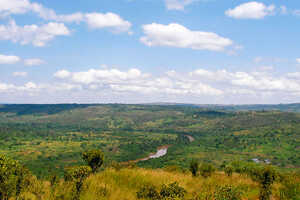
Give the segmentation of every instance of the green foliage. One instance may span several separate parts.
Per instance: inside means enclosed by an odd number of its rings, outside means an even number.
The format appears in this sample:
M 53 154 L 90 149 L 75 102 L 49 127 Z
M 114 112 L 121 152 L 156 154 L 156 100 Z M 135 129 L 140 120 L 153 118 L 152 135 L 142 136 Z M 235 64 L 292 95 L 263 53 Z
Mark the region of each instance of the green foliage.
M 231 165 L 227 165 L 226 167 L 225 165 L 224 171 L 227 176 L 232 176 L 234 170 L 232 166 Z
M 241 197 L 242 193 L 239 188 L 231 186 L 232 185 L 227 185 L 225 186 L 221 186 L 217 187 L 214 195 L 215 199 L 216 200 L 239 200 L 243 199 Z
M 137 193 L 137 198 L 140 199 L 159 200 L 171 200 L 175 199 L 178 200 L 183 199 L 186 193 L 186 190 L 182 187 L 179 186 L 177 182 L 173 182 L 168 185 L 163 184 L 161 188 L 160 192 L 158 192 L 157 188 L 151 184 L 146 184 L 141 187 Z
M 95 173 L 102 165 L 104 161 L 104 155 L 101 150 L 89 150 L 91 151 L 84 152 L 82 155 L 83 160 L 91 167 L 93 173 Z
M 140 199 L 159 200 L 160 200 L 160 195 L 155 186 L 154 186 L 150 184 L 146 184 L 142 186 L 137 193 L 137 198 Z
M 79 199 L 80 192 L 83 185 L 84 180 L 92 173 L 92 169 L 88 166 L 77 166 L 79 167 L 74 167 L 66 169 L 65 174 L 65 181 L 71 182 L 74 184 L 75 188 L 74 199 Z
M 186 190 L 182 187 L 179 186 L 177 182 L 175 182 L 168 185 L 163 185 L 160 192 L 160 195 L 162 199 L 183 199 L 186 193 Z
M 284 178 L 282 182 L 281 181 L 280 195 L 280 200 L 299 200 L 300 198 L 300 181 L 296 174 L 287 174 Z
M 256 158 L 263 162 L 267 160 L 277 166 L 293 168 L 300 167 L 300 150 L 299 146 L 300 124 L 300 113 L 272 111 L 234 111 L 248 108 L 247 106 L 234 108 L 214 106 L 201 107 L 186 105 L 175 106 L 145 105 L 73 105 L 2 105 L 0 111 L 0 153 L 7 155 L 21 162 L 36 175 L 44 178 L 48 176 L 48 168 L 53 169 L 59 176 L 63 175 L 64 165 L 82 165 L 81 153 L 90 149 L 101 149 L 107 158 L 120 162 L 124 162 L 145 157 L 156 151 L 157 147 L 169 144 L 168 156 L 143 162 L 139 162 L 138 165 L 144 167 L 160 168 L 169 165 L 177 165 L 182 168 L 188 169 L 190 163 L 186 161 L 192 157 L 200 162 L 211 162 L 217 167 L 225 160 L 229 162 L 236 159 L 249 160 Z M 289 109 L 282 109 L 286 105 L 271 106 L 283 110 L 299 110 L 299 105 L 290 105 Z M 267 106 L 263 105 L 254 107 L 260 110 Z M 189 141 L 186 135 L 192 136 L 195 140 Z
M 0 199 L 6 200 L 10 198 L 10 197 L 19 196 L 23 190 L 29 186 L 30 182 L 30 178 L 31 176 L 28 170 L 27 170 L 16 161 L 10 159 L 3 155 L 0 155 Z
M 192 160 L 190 164 L 190 168 L 189 168 L 193 176 L 197 176 L 198 171 L 199 169 L 199 165 L 198 161 L 194 160 Z
M 259 199 L 262 200 L 269 200 L 272 193 L 272 184 L 279 178 L 278 173 L 273 167 L 269 166 L 265 166 L 263 167 L 259 167 L 255 168 L 250 171 L 250 175 L 253 180 L 258 182 L 260 185 L 260 194 Z
M 216 170 L 212 164 L 206 163 L 202 163 L 199 170 L 200 170 L 201 177 L 202 176 L 205 178 L 210 177 L 215 171 Z

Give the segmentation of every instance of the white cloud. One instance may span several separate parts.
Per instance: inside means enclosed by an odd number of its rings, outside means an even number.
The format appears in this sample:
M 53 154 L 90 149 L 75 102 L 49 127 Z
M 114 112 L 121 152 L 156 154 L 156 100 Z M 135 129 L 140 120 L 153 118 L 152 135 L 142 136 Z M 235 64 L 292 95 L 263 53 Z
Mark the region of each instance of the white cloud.
M 167 8 L 169 10 L 184 10 L 185 6 L 186 6 L 196 1 L 197 0 L 164 0 Z
M 130 30 L 131 24 L 130 22 L 123 19 L 118 15 L 113 13 L 104 13 L 106 14 L 98 13 L 89 13 L 85 15 L 88 26 L 93 29 L 99 29 L 106 28 L 110 29 L 115 32 L 126 32 Z
M 63 78 L 68 78 L 71 74 L 69 71 L 65 70 L 59 70 L 61 71 L 57 71 L 54 75 L 55 77 L 65 79 Z
M 290 78 L 295 79 L 300 79 L 300 72 L 294 72 L 293 73 L 289 73 L 286 75 Z
M 34 58 L 30 59 L 25 59 L 24 62 L 25 66 L 36 66 L 41 65 L 45 63 L 46 62 L 42 60 L 37 58 Z
M 42 4 L 30 2 L 29 0 L 0 0 L 0 16 L 8 16 L 14 14 L 24 14 L 29 12 L 33 12 L 37 14 L 40 17 L 46 20 L 51 20 L 65 22 L 79 22 L 83 20 L 83 14 L 79 13 L 75 13 L 67 15 L 57 15 L 55 11 L 51 9 L 44 7 Z
M 296 59 L 297 63 L 299 63 L 300 65 L 300 58 L 298 58 Z
M 47 24 L 45 24 L 41 26 L 36 25 L 32 25 L 18 26 L 12 19 L 8 25 L 0 25 L 0 40 L 10 40 L 16 43 L 20 43 L 23 45 L 29 44 L 33 44 L 34 46 L 41 47 L 46 45 L 46 43 L 52 40 L 57 36 L 65 36 L 70 35 L 70 31 L 69 30 L 63 23 L 59 23 L 51 22 Z
M 296 72 L 285 74 L 277 74 L 270 71 L 229 71 L 225 69 L 212 70 L 200 68 L 189 73 L 183 73 L 172 70 L 159 75 L 152 75 L 135 68 L 124 70 L 109 68 L 104 68 L 91 69 L 79 72 L 73 72 L 65 70 L 60 70 L 53 75 L 58 78 L 48 83 L 39 83 L 29 82 L 23 85 L 17 85 L 6 83 L 0 83 L 0 95 L 1 99 L 21 99 L 27 102 L 45 102 L 49 103 L 66 102 L 79 102 L 83 103 L 92 102 L 116 102 L 127 103 L 150 102 L 164 101 L 171 102 L 206 103 L 279 103 L 295 101 L 300 98 L 300 72 Z
M 268 6 L 262 3 L 254 1 L 246 3 L 245 3 L 238 6 L 232 9 L 227 10 L 225 13 L 227 16 L 238 19 L 261 19 L 269 15 L 271 15 L 274 13 L 275 7 L 274 5 L 270 5 Z
M 0 0 L 0 15 L 4 16 L 12 14 L 23 14 L 29 11 L 31 4 L 29 1 L 25 0 Z
M 186 79 L 178 79 L 166 77 L 153 77 L 147 73 L 143 73 L 139 70 L 134 68 L 127 71 L 121 71 L 117 69 L 91 69 L 87 71 L 83 72 L 70 72 L 63 70 L 57 72 L 53 75 L 55 76 L 69 81 L 73 84 L 81 84 L 86 87 L 90 89 L 108 89 L 114 92 L 130 93 L 151 95 L 152 94 L 158 94 L 177 95 L 181 94 L 188 95 L 210 95 L 214 96 L 217 95 L 221 95 L 223 92 L 208 85 L 202 83 L 198 81 L 197 82 Z
M 72 23 L 73 22 L 78 23 L 83 22 L 87 23 L 90 28 L 94 29 L 107 28 L 115 32 L 125 32 L 132 33 L 129 30 L 131 26 L 130 22 L 123 19 L 118 15 L 114 13 L 99 13 L 95 12 L 91 13 L 83 13 L 79 12 L 68 14 L 64 14 L 58 15 L 54 10 L 44 7 L 42 4 L 31 2 L 28 0 L 0 0 L 0 16 L 8 16 L 14 14 L 24 14 L 30 12 L 36 13 L 39 17 L 46 20 L 50 20 L 58 22 Z
M 154 23 L 146 25 L 143 25 L 143 29 L 145 36 L 141 37 L 140 40 L 143 43 L 148 46 L 166 46 L 184 48 L 188 48 L 200 50 L 223 51 L 227 47 L 232 45 L 233 43 L 231 40 L 220 36 L 214 33 L 210 32 L 193 31 L 188 29 L 182 25 L 173 23 L 168 25 Z
M 21 59 L 17 56 L 11 55 L 1 55 L 0 53 L 0 64 L 14 64 L 18 63 Z
M 27 72 L 13 72 L 13 76 L 15 76 L 18 77 L 16 76 L 22 77 L 26 77 L 28 75 Z
M 205 79 L 210 81 L 226 83 L 230 87 L 235 87 L 237 86 L 242 89 L 251 89 L 257 91 L 267 91 L 272 92 L 276 91 L 287 92 L 300 92 L 300 81 L 290 79 L 288 78 L 292 76 L 288 74 L 286 76 L 278 77 L 273 77 L 272 75 L 265 72 L 254 72 L 250 73 L 244 72 L 229 72 L 225 70 L 211 71 L 200 69 L 190 73 L 191 77 L 199 77 L 205 80 Z

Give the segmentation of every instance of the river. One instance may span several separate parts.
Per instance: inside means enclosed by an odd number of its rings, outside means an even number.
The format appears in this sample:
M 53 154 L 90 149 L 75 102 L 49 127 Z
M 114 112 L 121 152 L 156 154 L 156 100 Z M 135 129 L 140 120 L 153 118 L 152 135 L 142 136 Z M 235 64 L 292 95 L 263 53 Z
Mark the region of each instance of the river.
M 152 153 L 148 156 L 144 158 L 140 159 L 138 159 L 130 162 L 135 162 L 135 163 L 140 161 L 144 161 L 148 160 L 162 157 L 166 155 L 168 151 L 168 148 L 172 146 L 173 145 L 164 145 L 166 146 L 161 146 L 157 148 L 157 152 L 156 153 Z M 195 140 L 194 137 L 193 137 L 189 135 L 185 135 L 189 140 L 189 142 L 193 142 Z

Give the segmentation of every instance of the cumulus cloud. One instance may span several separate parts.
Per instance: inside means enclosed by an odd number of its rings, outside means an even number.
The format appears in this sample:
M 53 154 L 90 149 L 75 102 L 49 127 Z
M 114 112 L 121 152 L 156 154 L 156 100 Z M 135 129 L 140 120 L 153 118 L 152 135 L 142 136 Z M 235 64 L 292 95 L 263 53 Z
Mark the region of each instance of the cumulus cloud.
M 167 8 L 169 10 L 184 10 L 185 6 L 186 6 L 196 1 L 197 0 L 164 0 Z
M 11 55 L 1 55 L 0 53 L 0 64 L 14 64 L 18 63 L 21 59 L 17 56 Z
M 261 19 L 269 15 L 271 15 L 274 13 L 275 7 L 274 5 L 270 5 L 268 6 L 262 3 L 254 1 L 246 3 L 245 3 L 238 6 L 232 9 L 227 10 L 225 13 L 227 16 L 238 19 Z
M 63 78 L 68 78 L 71 74 L 69 71 L 65 70 L 59 70 L 61 71 L 57 71 L 54 75 L 56 78 L 60 78 L 65 79 Z
M 99 29 L 106 28 L 110 29 L 115 32 L 125 32 L 130 30 L 131 24 L 130 22 L 123 19 L 118 15 L 113 13 L 104 13 L 106 14 L 98 13 L 89 13 L 85 15 L 88 26 L 93 29 Z
M 143 25 L 143 29 L 145 36 L 141 37 L 140 40 L 143 43 L 148 46 L 166 46 L 182 48 L 189 48 L 197 50 L 223 51 L 227 47 L 232 45 L 234 43 L 230 39 L 222 37 L 216 34 L 211 32 L 193 31 L 179 24 L 174 23 L 167 25 L 153 23 L 151 24 Z
M 65 36 L 70 35 L 70 31 L 69 30 L 63 23 L 59 23 L 51 22 L 50 23 L 39 26 L 34 24 L 32 25 L 19 26 L 14 22 L 16 21 L 11 20 L 8 25 L 0 25 L 0 40 L 9 40 L 14 42 L 15 43 L 19 43 L 23 45 L 29 44 L 33 44 L 34 46 L 41 47 L 45 46 L 48 42 L 54 39 L 55 37 L 60 36 Z
M 182 94 L 186 95 L 190 94 L 197 95 L 221 95 L 222 91 L 200 82 L 190 81 L 187 79 L 183 80 L 166 77 L 152 77 L 150 74 L 144 73 L 137 69 L 133 68 L 126 71 L 121 71 L 117 69 L 91 69 L 87 71 L 83 72 L 69 72 L 65 70 L 62 70 L 55 73 L 54 76 L 69 81 L 73 84 L 81 84 L 86 87 L 92 89 L 99 89 L 99 88 L 112 90 L 112 92 L 132 93 L 149 94 L 147 95 L 156 94 L 161 94 L 178 95 Z
M 275 77 L 268 73 L 264 72 L 254 72 L 250 73 L 244 72 L 229 72 L 225 70 L 211 71 L 206 70 L 200 69 L 189 74 L 193 77 L 198 77 L 212 81 L 222 82 L 228 84 L 229 87 L 238 87 L 242 89 L 251 89 L 257 91 L 266 91 L 273 92 L 277 91 L 288 92 L 300 92 L 300 81 L 289 79 L 290 75 L 288 74 L 284 76 L 280 77 Z
M 42 60 L 37 58 L 33 58 L 31 59 L 25 59 L 24 61 L 24 65 L 27 66 L 37 66 L 41 65 L 45 63 L 46 62 Z
M 13 76 L 18 77 L 26 77 L 28 75 L 27 72 L 13 72 Z
M 298 58 L 297 57 L 296 62 L 300 64 L 300 58 Z
M 90 13 L 83 13 L 79 12 L 68 14 L 64 14 L 58 15 L 54 10 L 47 8 L 41 4 L 29 1 L 30 0 L 0 0 L 0 16 L 8 16 L 14 14 L 24 14 L 30 12 L 36 13 L 39 17 L 46 20 L 50 20 L 58 22 L 69 23 L 76 22 L 74 23 L 86 22 L 90 28 L 94 29 L 107 28 L 115 32 L 130 32 L 129 30 L 131 26 L 130 22 L 123 19 L 118 15 L 114 13 L 100 13 L 96 12 Z
M 83 17 L 84 16 L 80 13 L 75 13 L 67 15 L 57 15 L 55 11 L 51 9 L 45 7 L 41 4 L 32 2 L 28 0 L 1 0 L 0 3 L 0 16 L 8 16 L 14 14 L 24 14 L 30 12 L 36 13 L 38 16 L 46 20 L 50 20 L 66 22 L 78 22 L 82 21 Z
M 116 102 L 127 103 L 150 102 L 164 101 L 173 102 L 206 103 L 276 103 L 294 101 L 299 100 L 300 94 L 300 72 L 296 72 L 285 74 L 276 74 L 271 71 L 229 71 L 225 69 L 212 70 L 201 68 L 192 71 L 188 73 L 184 73 L 171 70 L 159 75 L 149 74 L 135 68 L 124 70 L 109 67 L 104 69 L 100 68 L 77 72 L 65 70 L 60 70 L 54 73 L 55 79 L 49 83 L 39 83 L 29 82 L 23 85 L 16 85 L 8 83 L 0 83 L 0 96 L 4 99 L 4 97 L 16 97 L 16 95 L 31 99 L 28 94 L 36 96 L 36 99 L 39 103 L 45 97 L 43 102 L 51 103 L 64 102 L 79 102 L 83 103 L 92 102 Z

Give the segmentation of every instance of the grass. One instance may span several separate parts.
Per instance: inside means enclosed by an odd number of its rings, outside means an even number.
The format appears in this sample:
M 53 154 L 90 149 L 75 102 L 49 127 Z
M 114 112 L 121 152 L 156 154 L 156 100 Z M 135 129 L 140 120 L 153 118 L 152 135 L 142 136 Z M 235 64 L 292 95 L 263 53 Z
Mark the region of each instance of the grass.
M 217 172 L 208 178 L 196 177 L 192 177 L 189 172 L 172 171 L 168 171 L 161 169 L 156 170 L 139 168 L 125 168 L 118 170 L 108 168 L 101 172 L 87 178 L 84 183 L 83 188 L 80 194 L 80 199 L 85 200 L 137 200 L 137 192 L 144 184 L 153 185 L 158 188 L 161 188 L 163 184 L 168 184 L 176 182 L 187 191 L 184 199 L 190 200 L 203 199 L 213 199 L 212 197 L 217 187 L 228 185 L 238 188 L 242 193 L 242 199 L 246 200 L 257 200 L 259 193 L 259 185 L 243 175 L 235 174 L 231 177 L 226 176 L 223 172 Z M 62 180 L 54 187 L 51 187 L 49 182 L 45 181 L 39 182 L 37 188 L 32 189 L 40 192 L 40 200 L 51 200 L 58 199 L 67 200 L 71 198 L 72 190 L 72 186 Z M 275 184 L 273 187 L 273 195 L 271 200 L 279 200 L 279 184 Z M 37 199 L 36 195 L 32 194 L 32 192 L 27 192 L 24 196 L 28 199 Z

